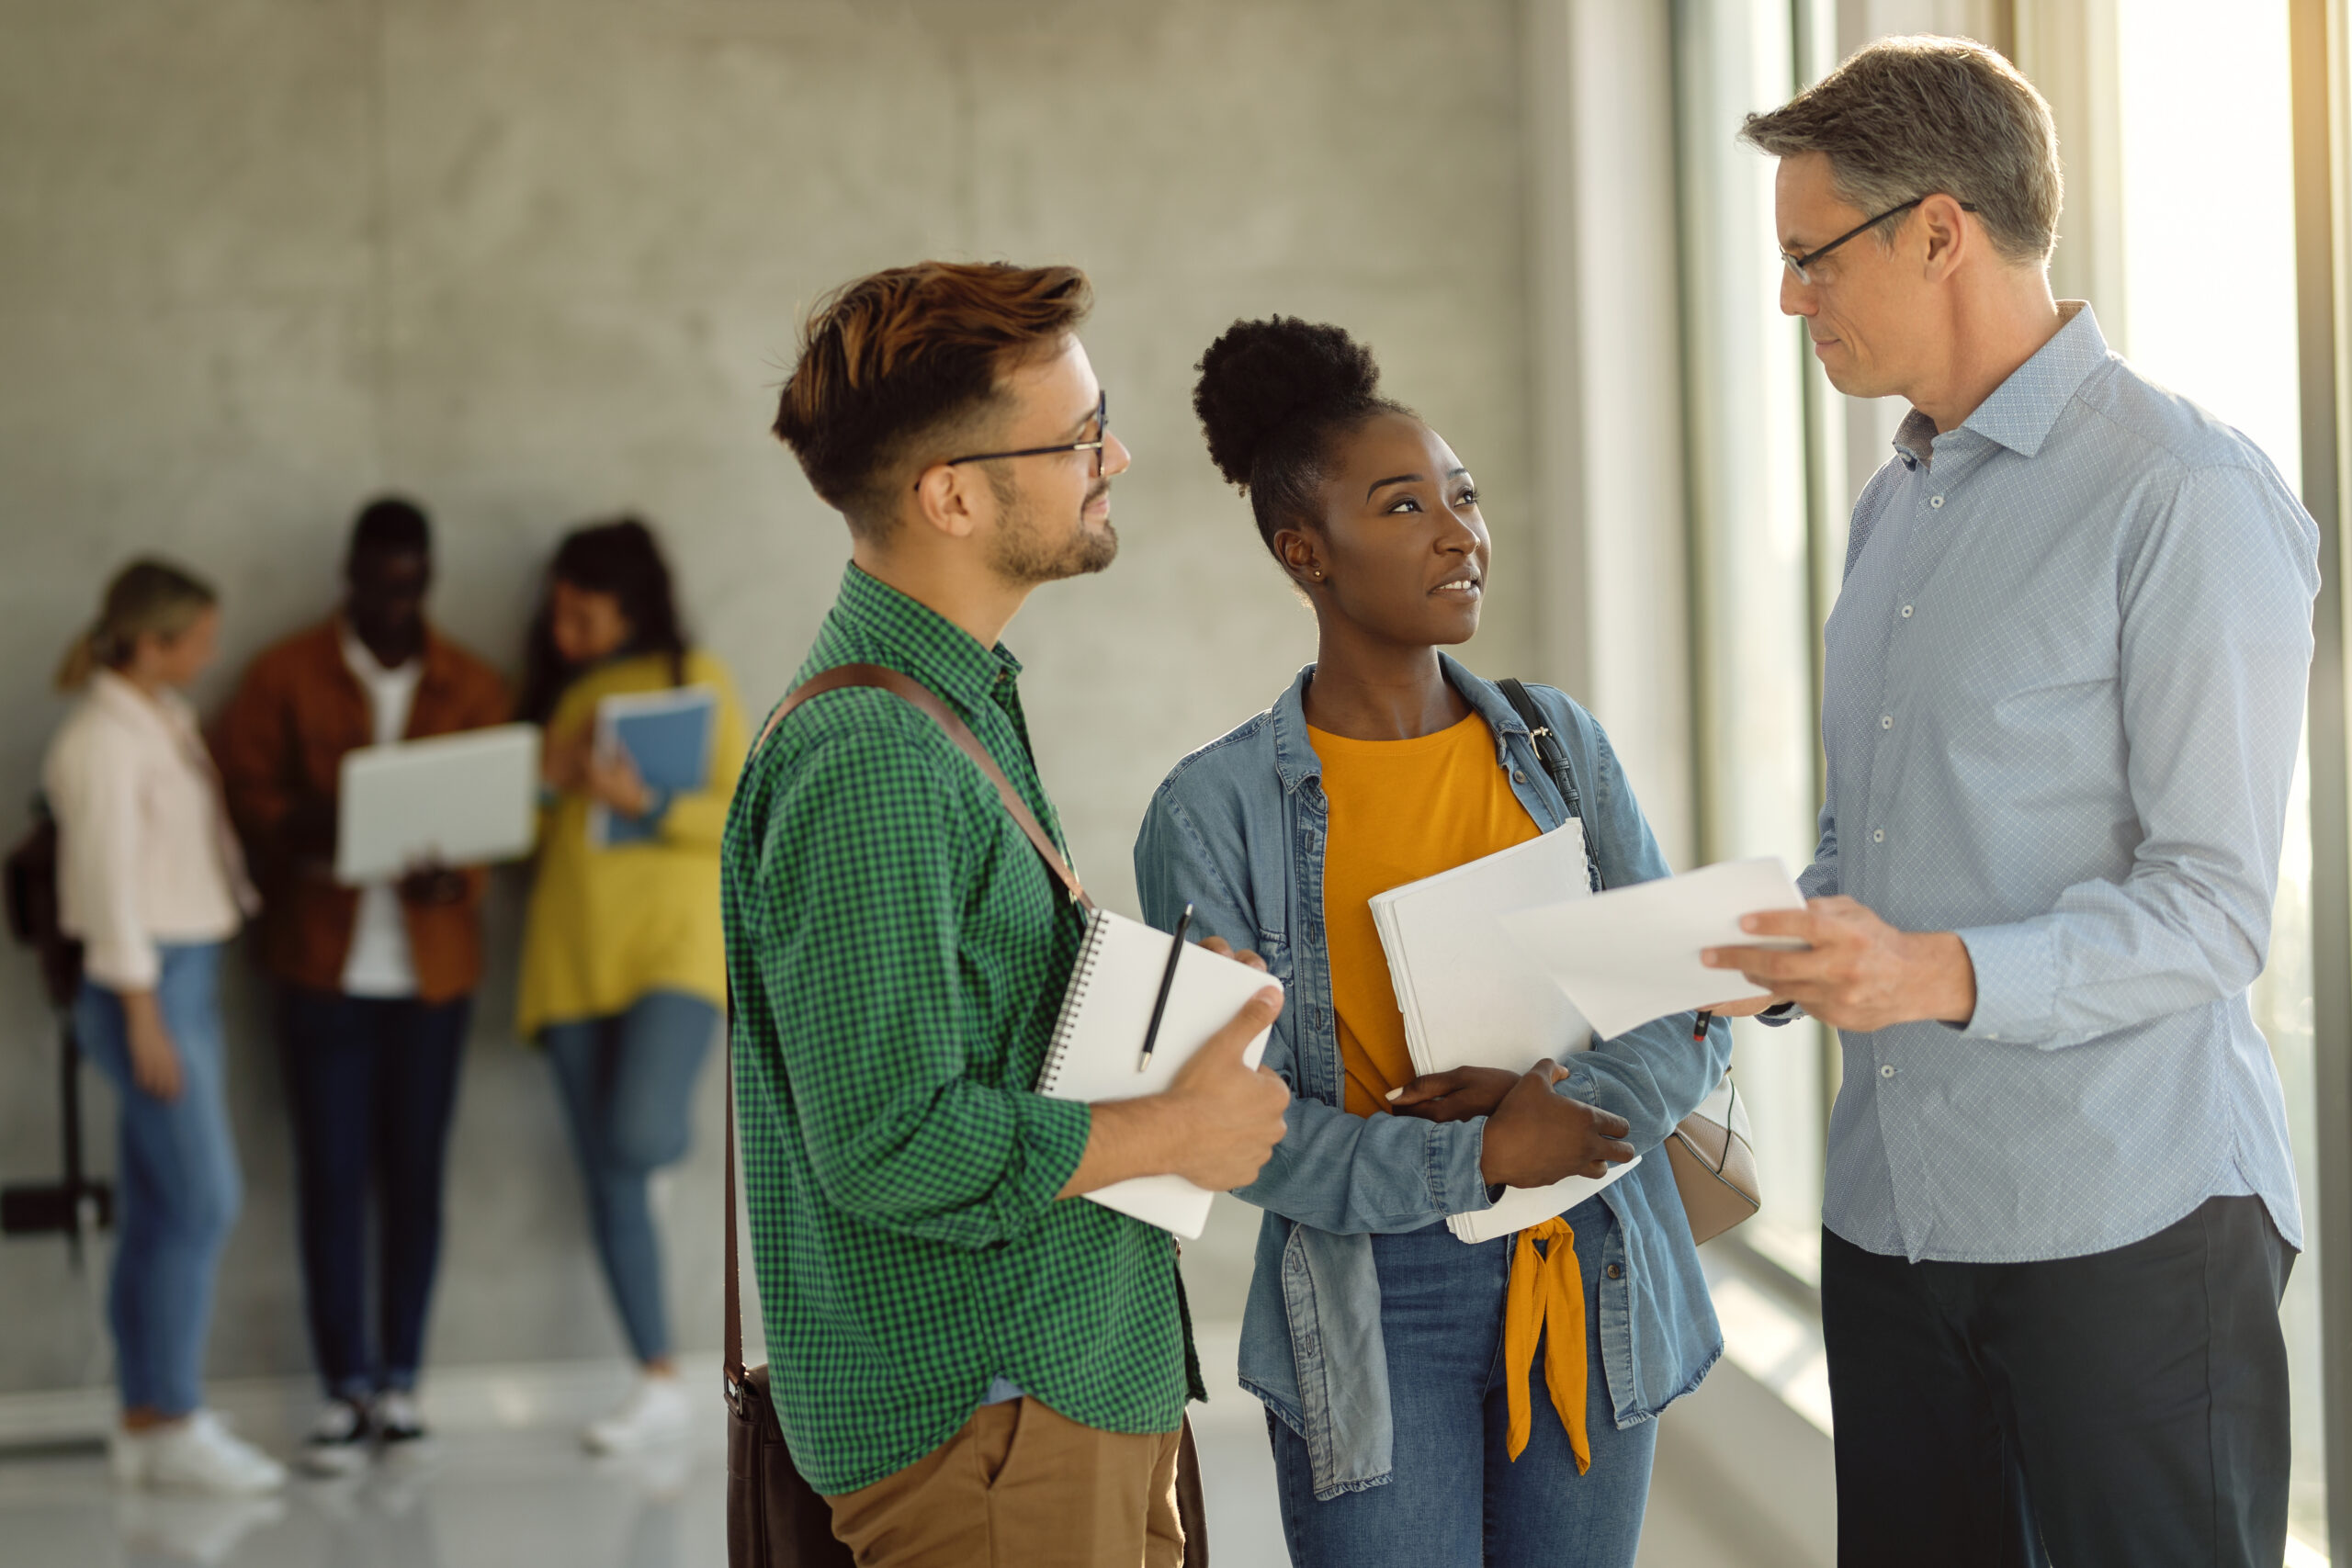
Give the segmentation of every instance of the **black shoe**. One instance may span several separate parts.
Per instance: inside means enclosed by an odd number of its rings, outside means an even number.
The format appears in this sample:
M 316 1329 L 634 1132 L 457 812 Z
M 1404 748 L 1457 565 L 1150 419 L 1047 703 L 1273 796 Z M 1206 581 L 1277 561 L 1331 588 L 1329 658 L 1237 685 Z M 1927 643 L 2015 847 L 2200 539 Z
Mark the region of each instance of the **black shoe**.
M 375 1437 L 368 1411 L 355 1400 L 338 1397 L 328 1400 L 316 1416 L 302 1445 L 301 1464 L 313 1474 L 334 1476 L 349 1474 L 367 1464 Z
M 379 1393 L 372 1404 L 370 1421 L 377 1437 L 388 1449 L 402 1445 L 415 1445 L 425 1441 L 429 1435 L 413 1394 L 404 1390 L 390 1390 Z

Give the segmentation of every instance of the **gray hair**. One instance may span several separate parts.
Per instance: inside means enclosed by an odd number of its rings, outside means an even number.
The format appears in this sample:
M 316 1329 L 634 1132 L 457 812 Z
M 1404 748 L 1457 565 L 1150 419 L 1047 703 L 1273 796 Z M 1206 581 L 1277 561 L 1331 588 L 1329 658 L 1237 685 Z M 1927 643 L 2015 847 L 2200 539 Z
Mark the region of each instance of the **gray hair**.
M 2054 243 L 2064 187 L 2050 106 L 2028 80 L 1995 51 L 1967 39 L 1920 36 L 1883 39 L 1857 51 L 1826 77 L 1778 109 L 1747 117 L 1739 136 L 1767 153 L 1783 158 L 1812 152 L 1826 154 L 1836 195 L 1868 216 L 1930 194 L 1944 193 L 1974 209 L 1996 249 L 2013 264 L 2045 262 Z M 1880 230 L 1882 243 L 1892 243 L 1891 229 Z

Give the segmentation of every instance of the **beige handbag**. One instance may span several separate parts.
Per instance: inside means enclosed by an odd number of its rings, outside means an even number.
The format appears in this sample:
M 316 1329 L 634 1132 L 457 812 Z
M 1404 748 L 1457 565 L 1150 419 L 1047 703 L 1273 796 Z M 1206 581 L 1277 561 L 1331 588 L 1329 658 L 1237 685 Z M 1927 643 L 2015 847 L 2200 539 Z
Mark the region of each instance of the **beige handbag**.
M 1714 1090 L 1679 1123 L 1665 1145 L 1695 1242 L 1705 1243 L 1757 1213 L 1760 1207 L 1760 1192 L 1748 1119 L 1728 1071 Z M 1527 727 L 1542 763 L 1560 791 L 1569 817 L 1581 818 L 1580 797 L 1567 752 L 1521 682 L 1506 678 L 1497 683 Z M 1604 885 L 1587 839 L 1590 890 L 1600 893 Z
M 1737 1093 L 1732 1074 L 1727 1073 L 1715 1090 L 1680 1122 L 1665 1145 L 1695 1243 L 1705 1243 L 1754 1215 L 1760 1209 L 1760 1191 L 1746 1107 Z

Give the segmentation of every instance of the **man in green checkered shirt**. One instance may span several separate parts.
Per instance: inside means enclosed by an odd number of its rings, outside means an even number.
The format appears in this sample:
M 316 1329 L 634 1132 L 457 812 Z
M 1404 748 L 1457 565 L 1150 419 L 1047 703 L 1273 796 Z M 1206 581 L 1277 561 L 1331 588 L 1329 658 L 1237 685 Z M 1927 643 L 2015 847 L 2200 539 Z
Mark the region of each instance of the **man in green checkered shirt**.
M 1080 942 L 1080 917 L 977 765 L 916 706 L 875 688 L 816 695 L 779 722 L 748 763 L 726 829 L 723 891 L 743 1159 L 775 1403 L 791 1451 L 863 1565 L 1178 1563 L 1183 1550 L 1173 1502 L 1178 1438 L 1192 1359 L 1170 1236 L 1080 1195 L 1130 1177 L 1173 1172 L 1218 1190 L 1250 1181 L 1282 1134 L 1286 1089 L 1241 1053 L 1274 1019 L 1278 991 L 1257 998 L 1156 1097 L 1088 1106 L 1030 1093 Z M 795 684 L 843 663 L 882 664 L 921 681 L 963 719 L 1057 842 L 1060 830 L 1032 760 L 1014 660 L 997 637 L 1037 583 L 1102 570 L 1116 554 L 1107 490 L 1128 459 L 1075 331 L 1090 298 L 1077 269 L 921 265 L 856 280 L 815 310 L 775 423 L 820 494 L 848 518 L 854 561 Z

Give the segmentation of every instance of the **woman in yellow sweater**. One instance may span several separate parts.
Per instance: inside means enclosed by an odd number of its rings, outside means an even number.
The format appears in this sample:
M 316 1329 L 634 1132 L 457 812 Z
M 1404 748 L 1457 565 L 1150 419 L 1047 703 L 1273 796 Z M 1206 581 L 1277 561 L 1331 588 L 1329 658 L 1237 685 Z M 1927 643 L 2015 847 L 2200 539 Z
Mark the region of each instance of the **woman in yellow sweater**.
M 593 1231 L 615 1304 L 643 1374 L 626 1404 L 584 1430 L 586 1444 L 603 1452 L 641 1450 L 682 1436 L 691 1414 L 673 1363 L 658 1241 L 647 1189 L 651 1174 L 686 1153 L 694 1086 L 718 1028 L 725 993 L 718 878 L 720 833 L 745 747 L 744 722 L 730 677 L 716 658 L 684 644 L 665 560 L 643 523 L 624 519 L 574 530 L 557 551 L 532 637 L 524 716 L 544 725 L 547 798 L 519 985 L 517 1032 L 545 1046 L 581 1164 Z M 595 744 L 598 706 L 609 698 L 704 687 L 713 698 L 704 786 L 673 793 L 649 785 L 625 752 Z M 598 832 L 598 811 L 617 829 Z

